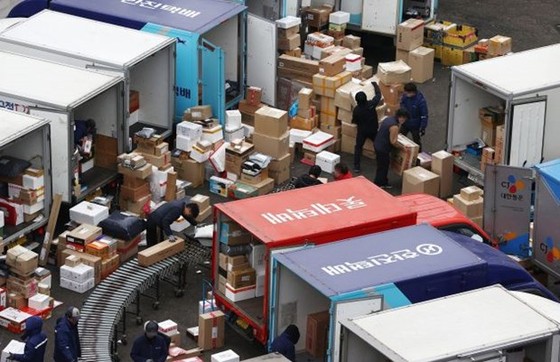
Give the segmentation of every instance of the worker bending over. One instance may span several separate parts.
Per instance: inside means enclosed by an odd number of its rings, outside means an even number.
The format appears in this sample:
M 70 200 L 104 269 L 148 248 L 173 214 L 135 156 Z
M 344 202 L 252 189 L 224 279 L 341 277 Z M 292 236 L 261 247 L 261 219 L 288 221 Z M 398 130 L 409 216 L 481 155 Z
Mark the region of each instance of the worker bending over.
M 147 219 L 147 236 L 146 234 L 148 248 L 158 243 L 158 236 L 161 237 L 162 232 L 169 241 L 175 241 L 171 228 L 171 224 L 173 223 L 181 216 L 192 225 L 196 225 L 197 223 L 196 219 L 199 214 L 199 208 L 197 204 L 193 203 L 188 203 L 189 197 L 181 200 L 176 200 L 168 202 L 160 206 L 149 215 Z

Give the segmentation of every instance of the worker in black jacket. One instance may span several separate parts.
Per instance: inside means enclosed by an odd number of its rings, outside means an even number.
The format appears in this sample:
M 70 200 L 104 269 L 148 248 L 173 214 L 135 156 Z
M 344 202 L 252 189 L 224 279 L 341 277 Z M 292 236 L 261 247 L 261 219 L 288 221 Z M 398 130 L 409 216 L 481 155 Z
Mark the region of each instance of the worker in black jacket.
M 148 247 L 152 246 L 158 243 L 158 231 L 161 237 L 161 232 L 171 241 L 175 240 L 170 226 L 174 222 L 181 216 L 192 225 L 196 225 L 197 223 L 195 219 L 199 216 L 199 208 L 197 204 L 188 202 L 190 198 L 186 198 L 181 200 L 176 200 L 163 204 L 152 212 L 147 219 L 147 243 Z
M 374 143 L 378 128 L 378 119 L 376 109 L 380 102 L 381 98 L 381 91 L 376 81 L 371 83 L 373 86 L 375 91 L 375 95 L 372 100 L 367 101 L 367 96 L 362 90 L 355 95 L 355 99 L 357 104 L 353 111 L 352 123 L 357 124 L 357 132 L 354 156 L 354 172 L 357 173 L 361 172 L 361 157 L 364 144 L 368 138 Z

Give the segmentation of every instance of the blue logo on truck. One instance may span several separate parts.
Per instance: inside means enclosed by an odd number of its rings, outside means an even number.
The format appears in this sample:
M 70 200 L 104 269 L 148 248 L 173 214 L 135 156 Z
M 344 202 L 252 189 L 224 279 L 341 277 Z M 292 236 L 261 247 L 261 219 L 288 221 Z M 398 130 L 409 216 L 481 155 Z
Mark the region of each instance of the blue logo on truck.
M 191 99 L 191 93 L 190 89 L 183 87 L 174 86 L 175 93 L 176 97 L 183 97 L 187 99 Z
M 186 8 L 178 7 L 161 3 L 156 1 L 136 0 L 121 0 L 121 4 L 122 3 L 129 5 L 137 6 L 148 9 L 155 10 L 160 10 L 187 17 L 188 18 L 194 18 L 201 14 L 199 11 L 191 10 Z

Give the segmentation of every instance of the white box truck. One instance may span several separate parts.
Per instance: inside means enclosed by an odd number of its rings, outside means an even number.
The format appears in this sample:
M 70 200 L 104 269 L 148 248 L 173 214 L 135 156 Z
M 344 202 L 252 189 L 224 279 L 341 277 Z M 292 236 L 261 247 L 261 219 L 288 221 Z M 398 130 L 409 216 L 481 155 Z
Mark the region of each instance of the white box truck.
M 560 304 L 537 296 L 521 292 L 510 292 L 498 285 L 489 287 L 387 311 L 342 321 L 341 354 L 341 362 L 383 362 L 387 361 L 404 362 L 482 361 L 503 362 L 519 361 L 544 362 L 558 361 L 560 357 Z
M 57 62 L 95 71 L 110 75 L 119 75 L 125 77 L 125 118 L 124 139 L 128 140 L 130 135 L 144 127 L 150 127 L 166 137 L 172 134 L 175 96 L 173 88 L 175 84 L 175 39 L 157 34 L 153 34 L 106 23 L 48 10 L 45 10 L 7 29 L 0 34 L 1 46 L 3 50 Z M 138 92 L 139 102 L 130 103 L 131 90 Z
M 560 44 L 549 46 L 500 57 L 453 67 L 451 71 L 451 85 L 449 105 L 447 149 L 457 154 L 455 165 L 468 172 L 470 179 L 483 186 L 484 175 L 480 166 L 480 150 L 471 150 L 467 145 L 471 144 L 478 138 L 485 138 L 489 140 L 489 146 L 498 146 L 494 151 L 501 156 L 501 164 L 520 167 L 531 167 L 539 163 L 560 157 L 560 148 L 556 138 L 560 132 L 560 73 L 558 69 L 558 59 L 560 59 Z M 491 124 L 486 129 L 478 118 L 480 109 L 488 106 L 503 108 L 503 142 L 496 141 L 496 145 L 491 144 L 496 135 L 491 135 L 497 128 Z
M 43 171 L 43 192 L 42 197 L 43 201 L 42 216 L 38 216 L 29 221 L 13 225 L 9 223 L 4 223 L 4 219 L 0 220 L 0 240 L 2 245 L 7 245 L 21 236 L 29 233 L 46 224 L 49 216 L 52 201 L 51 164 L 51 141 L 49 120 L 2 109 L 0 110 L 0 182 L 8 184 L 10 173 L 15 171 L 16 166 L 9 170 L 9 164 L 4 157 L 12 157 L 29 163 L 30 167 Z M 16 211 L 7 201 L 0 196 L 0 210 L 3 218 L 8 218 L 8 213 Z M 37 197 L 38 203 L 41 197 Z
M 115 179 L 118 174 L 115 168 L 102 167 L 96 164 L 86 172 L 79 172 L 75 155 L 74 128 L 76 120 L 94 119 L 96 123 L 96 133 L 114 140 L 115 150 L 102 150 L 107 153 L 118 154 L 124 150 L 123 128 L 124 104 L 123 100 L 124 82 L 122 76 L 110 76 L 65 65 L 6 52 L 0 52 L 0 107 L 42 117 L 51 121 L 52 146 L 52 173 L 53 193 L 63 194 L 63 202 L 71 203 L 80 201 L 91 192 Z

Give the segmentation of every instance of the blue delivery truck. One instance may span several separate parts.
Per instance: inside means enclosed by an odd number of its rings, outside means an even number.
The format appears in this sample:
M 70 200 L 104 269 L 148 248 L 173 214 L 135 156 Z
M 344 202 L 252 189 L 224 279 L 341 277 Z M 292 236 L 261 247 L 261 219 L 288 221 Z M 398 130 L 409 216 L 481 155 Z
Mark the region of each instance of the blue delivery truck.
M 225 0 L 159 0 L 155 1 L 133 0 L 24 0 L 13 8 L 8 17 L 28 17 L 44 9 L 48 9 L 166 36 L 177 39 L 176 52 L 175 121 L 181 120 L 184 110 L 199 104 L 211 105 L 215 117 L 224 122 L 225 110 L 234 106 L 243 98 L 246 79 L 245 51 L 246 39 L 246 7 L 241 1 Z
M 327 361 L 338 361 L 340 353 L 340 321 L 350 318 L 446 296 L 495 284 L 501 284 L 507 289 L 538 294 L 557 301 L 556 297 L 509 257 L 498 250 L 478 241 L 456 233 L 440 231 L 429 225 L 422 224 L 354 238 L 334 243 L 288 251 L 273 253 L 270 295 L 269 331 L 270 343 L 290 324 L 298 325 L 302 337 L 296 347 L 296 351 L 304 351 L 319 359 L 325 352 Z

